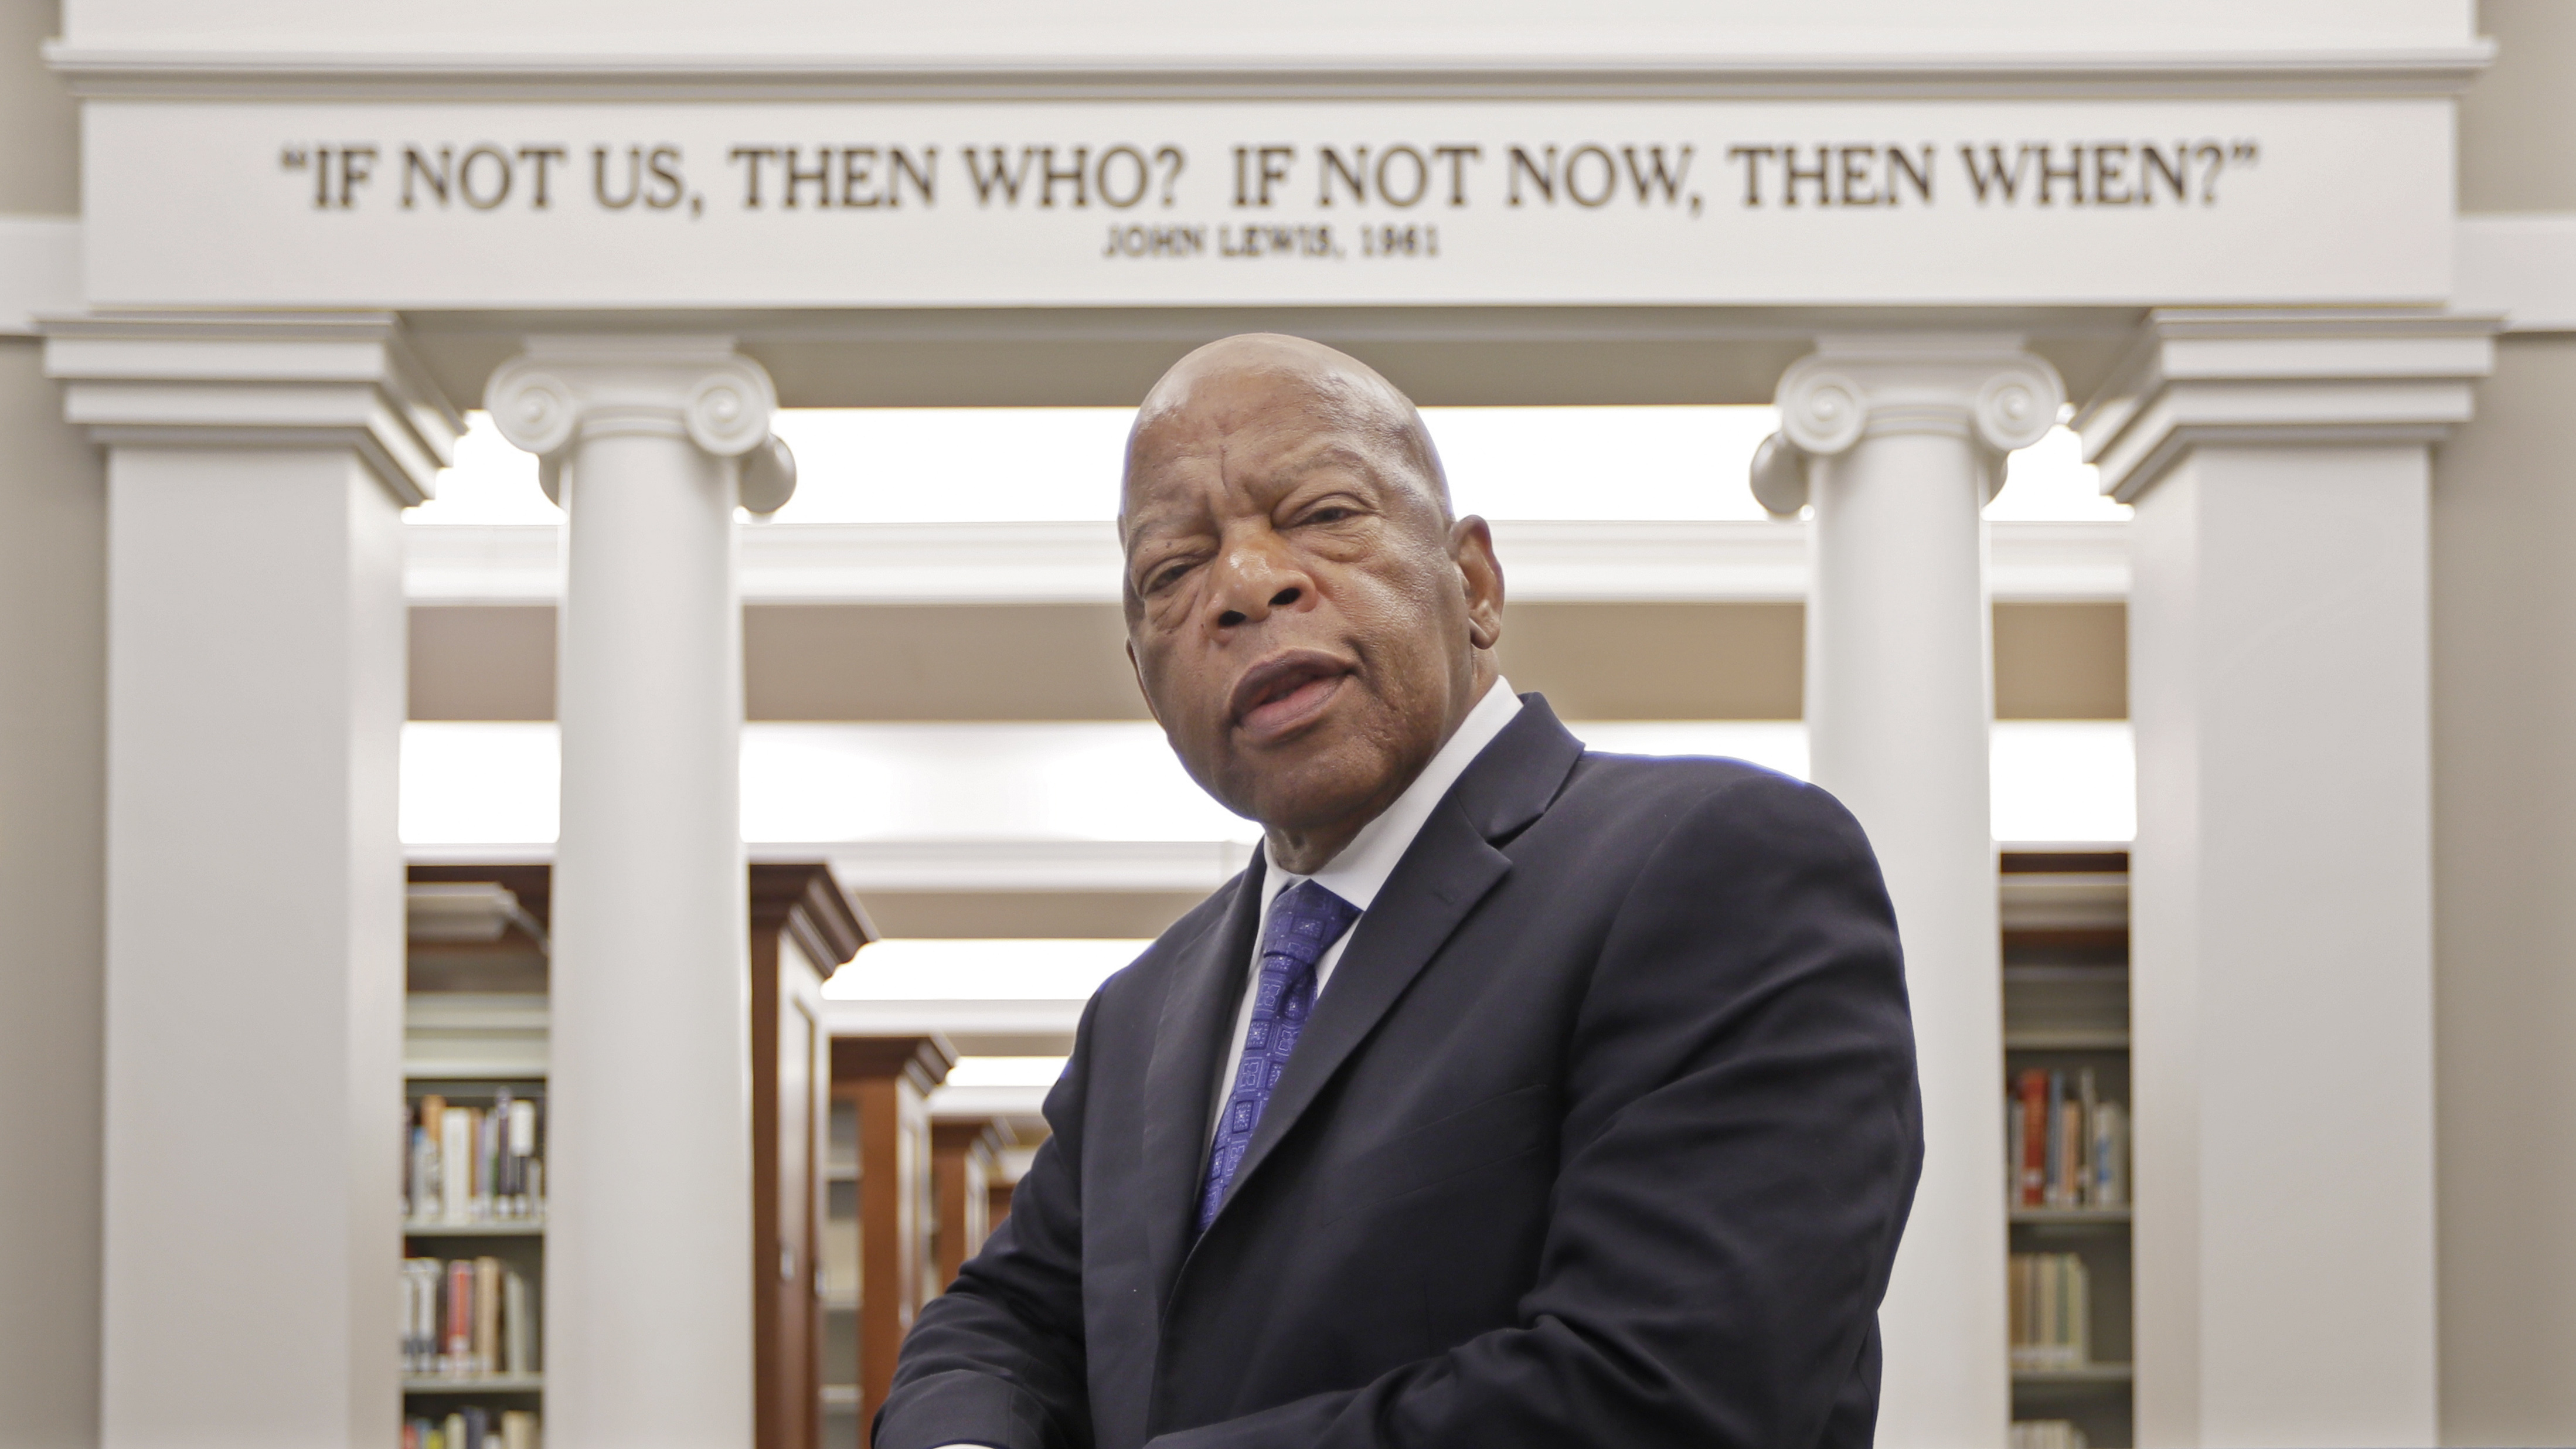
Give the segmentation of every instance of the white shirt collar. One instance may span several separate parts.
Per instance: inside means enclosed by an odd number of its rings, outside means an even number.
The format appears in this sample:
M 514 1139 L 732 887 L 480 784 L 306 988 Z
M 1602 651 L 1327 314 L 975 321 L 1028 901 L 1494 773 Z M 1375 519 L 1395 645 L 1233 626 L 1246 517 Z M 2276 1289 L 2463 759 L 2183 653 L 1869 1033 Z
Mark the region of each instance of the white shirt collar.
M 1361 910 L 1368 909 L 1440 800 L 1480 753 L 1524 707 L 1507 680 L 1498 677 L 1424 769 L 1399 797 L 1360 830 L 1350 843 L 1311 878 Z M 1264 844 L 1265 874 L 1261 905 L 1263 918 L 1280 890 L 1306 878 L 1281 869 Z

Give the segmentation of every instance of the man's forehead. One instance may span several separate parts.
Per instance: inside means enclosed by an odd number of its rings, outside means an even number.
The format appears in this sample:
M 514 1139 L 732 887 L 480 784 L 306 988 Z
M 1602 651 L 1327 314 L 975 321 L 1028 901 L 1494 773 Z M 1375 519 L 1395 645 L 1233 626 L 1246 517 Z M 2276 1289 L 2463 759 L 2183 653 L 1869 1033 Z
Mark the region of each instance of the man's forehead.
M 1263 506 L 1318 474 L 1337 471 L 1374 481 L 1401 482 L 1396 451 L 1367 434 L 1325 424 L 1302 426 L 1291 423 L 1227 431 L 1207 430 L 1140 451 L 1131 459 L 1123 490 L 1125 511 L 1137 519 L 1182 513 L 1195 514 L 1219 495 L 1237 495 Z

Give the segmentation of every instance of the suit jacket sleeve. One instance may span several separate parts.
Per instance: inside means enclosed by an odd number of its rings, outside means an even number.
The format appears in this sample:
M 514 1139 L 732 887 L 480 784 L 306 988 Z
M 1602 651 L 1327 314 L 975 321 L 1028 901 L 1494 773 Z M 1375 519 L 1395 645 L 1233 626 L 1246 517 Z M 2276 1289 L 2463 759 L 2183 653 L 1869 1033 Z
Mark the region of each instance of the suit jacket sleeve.
M 1083 1330 L 1080 1171 L 1082 1108 L 1097 997 L 1083 1015 L 1067 1070 L 1048 1096 L 1044 1110 L 1053 1130 L 1013 1193 L 1011 1213 L 909 1334 L 887 1404 L 878 1415 L 870 1441 L 880 1446 L 1079 1445 L 1089 1441 L 1089 1427 Z
M 1514 1327 L 1485 1334 L 1351 1391 L 1327 1393 L 1155 1439 L 1156 1449 L 1393 1449 L 1397 1446 L 1810 1446 L 1838 1419 L 1836 1439 L 1864 1439 L 1875 1408 L 1875 1317 L 1921 1162 L 1912 1037 L 1894 920 L 1874 859 L 1856 822 L 1824 792 L 1767 774 L 1746 778 L 1682 805 L 1617 913 L 1571 1033 L 1559 1184 L 1537 1280 Z

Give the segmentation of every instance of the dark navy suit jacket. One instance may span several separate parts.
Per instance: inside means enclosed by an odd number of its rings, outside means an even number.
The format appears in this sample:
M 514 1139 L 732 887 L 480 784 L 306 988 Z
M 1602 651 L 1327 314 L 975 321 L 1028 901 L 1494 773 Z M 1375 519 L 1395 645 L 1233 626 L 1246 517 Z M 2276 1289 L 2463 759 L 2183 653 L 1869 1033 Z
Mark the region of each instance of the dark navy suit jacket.
M 1875 1427 L 1879 1305 L 1919 1171 L 1921 1140 L 1912 1038 L 1893 914 L 1863 832 L 1825 792 L 1741 762 L 1587 754 L 1535 694 L 1438 805 L 1353 935 L 1261 1120 L 1227 1203 L 1203 1237 L 1191 1234 L 1214 1102 L 1258 924 L 1260 861 L 1177 923 L 1094 997 L 1046 1113 L 1054 1131 L 1016 1191 L 1011 1216 L 911 1331 L 873 1442 L 880 1449 L 975 1443 L 1011 1449 L 1307 1449 L 1866 1445 Z

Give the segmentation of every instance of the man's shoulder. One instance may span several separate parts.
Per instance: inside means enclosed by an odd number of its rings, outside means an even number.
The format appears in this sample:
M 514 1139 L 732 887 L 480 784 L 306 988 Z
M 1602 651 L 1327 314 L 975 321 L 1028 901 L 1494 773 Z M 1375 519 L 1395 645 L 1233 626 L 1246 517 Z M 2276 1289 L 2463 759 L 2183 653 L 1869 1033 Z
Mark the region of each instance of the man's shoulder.
M 1635 817 L 1642 822 L 1667 821 L 1727 798 L 1770 808 L 1808 809 L 1840 813 L 1840 807 L 1826 791 L 1770 768 L 1739 759 L 1702 756 L 1648 756 L 1610 753 L 1586 749 L 1570 774 L 1556 804 L 1586 814 Z

